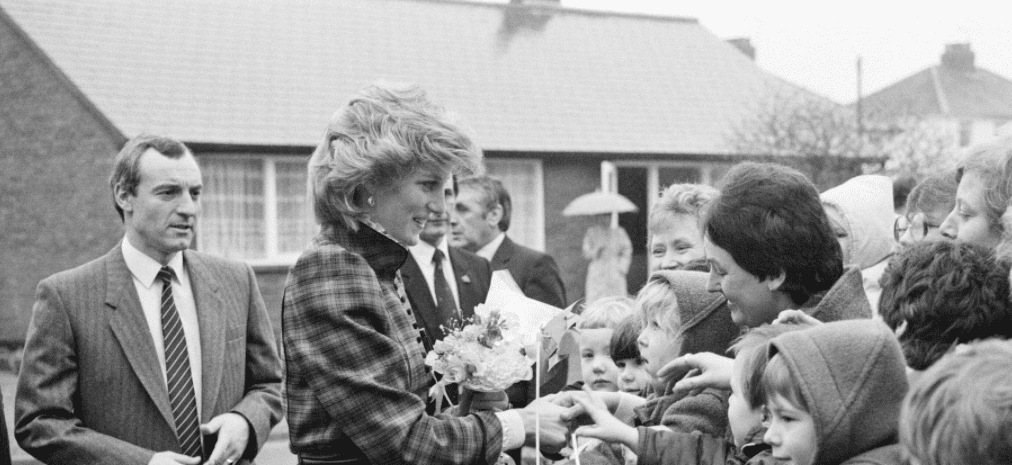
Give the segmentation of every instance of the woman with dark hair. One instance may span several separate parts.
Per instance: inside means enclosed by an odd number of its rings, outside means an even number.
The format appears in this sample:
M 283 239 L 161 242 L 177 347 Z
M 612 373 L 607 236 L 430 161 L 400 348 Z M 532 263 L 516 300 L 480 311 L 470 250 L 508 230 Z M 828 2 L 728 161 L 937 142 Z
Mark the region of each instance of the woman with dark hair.
M 908 247 L 922 240 L 931 241 L 947 239 L 941 234 L 940 227 L 942 223 L 955 206 L 955 200 L 958 184 L 955 171 L 947 171 L 929 176 L 914 187 L 907 198 L 906 215 L 897 217 L 894 226 L 894 237 L 902 247 Z
M 712 203 L 704 223 L 704 249 L 711 266 L 709 291 L 723 293 L 728 299 L 734 321 L 741 326 L 754 327 L 773 321 L 782 310 L 799 309 L 822 321 L 871 317 L 872 313 L 864 291 L 860 271 L 852 266 L 844 272 L 841 248 L 814 185 L 801 172 L 785 166 L 767 163 L 742 163 L 731 169 L 724 178 L 719 195 Z
M 285 392 L 292 450 L 297 453 L 301 464 L 495 463 L 504 449 L 515 449 L 534 436 L 535 410 L 477 411 L 465 416 L 427 415 L 425 398 L 434 379 L 426 366 L 419 327 L 406 298 L 399 271 L 408 254 L 404 246 L 416 244 L 429 215 L 441 215 L 445 209 L 443 188 L 452 173 L 478 169 L 479 151 L 458 126 L 417 87 L 403 89 L 375 86 L 366 89 L 336 114 L 309 162 L 309 194 L 321 233 L 291 269 L 285 289 L 282 313 L 286 377 Z M 542 445 L 557 451 L 564 441 L 565 426 L 557 418 L 559 410 L 541 406 Z

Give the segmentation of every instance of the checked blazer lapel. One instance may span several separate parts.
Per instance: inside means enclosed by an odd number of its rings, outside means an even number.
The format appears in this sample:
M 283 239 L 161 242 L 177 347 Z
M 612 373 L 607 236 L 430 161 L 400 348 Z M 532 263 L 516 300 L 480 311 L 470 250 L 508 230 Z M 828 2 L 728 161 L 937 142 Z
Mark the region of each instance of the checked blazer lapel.
M 198 257 L 187 250 L 184 254 L 184 262 L 193 292 L 200 330 L 202 377 L 201 421 L 205 422 L 212 417 L 222 381 L 223 375 L 226 337 L 227 314 L 230 309 L 220 294 L 220 285 L 209 266 Z
M 121 347 L 132 369 L 149 395 L 166 422 L 170 425 L 174 425 L 174 419 L 171 408 L 164 376 L 161 370 L 154 345 L 132 277 L 123 257 L 121 248 L 118 244 L 107 256 L 106 275 L 107 288 L 106 305 L 116 310 L 110 319 L 110 327 Z

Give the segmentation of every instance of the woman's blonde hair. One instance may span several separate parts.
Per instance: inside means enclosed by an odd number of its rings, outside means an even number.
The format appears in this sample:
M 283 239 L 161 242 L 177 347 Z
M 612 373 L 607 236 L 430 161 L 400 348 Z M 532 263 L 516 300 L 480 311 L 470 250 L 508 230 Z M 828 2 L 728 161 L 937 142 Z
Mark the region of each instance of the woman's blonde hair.
M 430 171 L 447 170 L 453 173 L 468 174 L 480 171 L 481 153 L 469 136 L 441 107 L 429 101 L 425 91 L 417 86 L 396 86 L 388 84 L 377 84 L 366 88 L 333 116 L 322 141 L 311 156 L 308 166 L 308 188 L 310 201 L 317 223 L 322 225 L 342 222 L 354 230 L 365 214 L 370 200 L 366 187 L 388 185 L 420 169 Z

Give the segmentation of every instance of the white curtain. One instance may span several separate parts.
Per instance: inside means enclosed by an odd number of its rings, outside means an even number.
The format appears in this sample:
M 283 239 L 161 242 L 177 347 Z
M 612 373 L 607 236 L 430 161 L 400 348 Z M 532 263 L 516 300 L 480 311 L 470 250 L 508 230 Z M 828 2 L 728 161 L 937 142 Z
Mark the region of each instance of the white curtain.
M 200 161 L 204 185 L 201 203 L 203 211 L 198 222 L 199 245 L 203 251 L 225 257 L 239 259 L 261 259 L 267 256 L 265 240 L 264 172 L 262 159 L 244 159 L 225 157 L 201 157 Z
M 307 247 L 318 231 L 307 197 L 307 172 L 305 159 L 291 161 L 276 161 L 275 166 L 277 200 L 278 254 L 298 254 Z

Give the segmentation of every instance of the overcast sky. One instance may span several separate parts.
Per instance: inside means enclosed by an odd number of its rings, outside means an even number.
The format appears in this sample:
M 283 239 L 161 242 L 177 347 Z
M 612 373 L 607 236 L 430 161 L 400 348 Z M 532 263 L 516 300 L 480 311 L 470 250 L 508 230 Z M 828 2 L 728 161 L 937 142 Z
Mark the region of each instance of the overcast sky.
M 855 63 L 859 54 L 862 58 L 864 96 L 937 63 L 946 43 L 970 42 L 978 65 L 1012 79 L 1012 23 L 1009 19 L 1012 3 L 1007 0 L 994 1 L 968 0 L 939 2 L 902 0 L 795 1 L 699 0 L 562 0 L 564 6 L 694 17 L 721 38 L 749 36 L 757 52 L 757 63 L 770 72 L 842 103 L 852 103 L 857 97 Z

